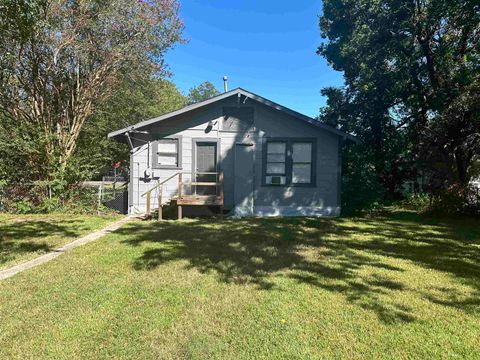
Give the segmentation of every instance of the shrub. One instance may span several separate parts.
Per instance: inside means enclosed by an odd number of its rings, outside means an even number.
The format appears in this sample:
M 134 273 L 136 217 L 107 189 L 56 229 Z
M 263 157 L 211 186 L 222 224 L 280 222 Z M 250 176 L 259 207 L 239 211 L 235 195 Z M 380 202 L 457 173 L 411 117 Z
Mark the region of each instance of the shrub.
M 61 201 L 60 199 L 56 197 L 50 198 L 46 198 L 42 199 L 42 201 L 38 206 L 33 209 L 34 212 L 41 213 L 48 213 L 62 211 L 63 205 L 62 207 Z
M 0 197 L 0 210 L 15 213 L 44 213 L 59 212 L 80 214 L 111 213 L 116 212 L 98 203 L 98 188 L 84 187 L 77 185 L 71 185 L 63 187 L 61 191 L 57 189 L 52 190 L 48 185 L 35 183 L 37 184 L 27 185 L 23 184 L 14 186 L 5 186 L 1 188 Z
M 429 208 L 429 212 L 452 215 L 455 214 L 462 214 L 471 215 L 480 214 L 480 190 L 472 185 L 464 186 L 458 184 L 454 184 L 432 197 L 431 204 Z
M 14 202 L 11 203 L 11 209 L 15 213 L 21 214 L 25 214 L 34 212 L 35 207 L 32 202 L 28 199 L 21 199 L 21 200 Z
M 400 202 L 401 205 L 405 207 L 423 212 L 428 211 L 431 205 L 431 196 L 427 193 L 409 193 L 405 195 L 405 199 Z

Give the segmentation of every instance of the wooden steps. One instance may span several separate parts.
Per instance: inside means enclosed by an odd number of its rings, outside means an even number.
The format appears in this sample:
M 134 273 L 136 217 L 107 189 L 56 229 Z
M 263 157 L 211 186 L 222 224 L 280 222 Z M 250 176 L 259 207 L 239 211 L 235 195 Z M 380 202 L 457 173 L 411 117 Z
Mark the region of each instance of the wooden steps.
M 183 195 L 175 198 L 177 205 L 204 205 L 219 206 L 223 205 L 223 197 L 215 195 Z
M 159 189 L 158 194 L 158 220 L 162 220 L 163 216 L 163 207 L 162 203 L 163 185 L 169 180 L 178 175 L 178 189 L 177 196 L 170 198 L 176 203 L 178 214 L 178 220 L 182 219 L 182 205 L 213 206 L 220 206 L 220 213 L 223 217 L 224 196 L 223 187 L 223 172 L 218 172 L 218 182 L 188 182 L 184 183 L 182 180 L 182 172 L 178 172 L 159 183 L 150 189 L 141 196 L 146 195 L 146 215 L 151 215 L 151 195 L 152 191 L 158 188 Z M 189 194 L 187 195 L 183 194 L 183 185 L 194 186 L 201 186 L 214 187 L 216 195 L 205 195 Z

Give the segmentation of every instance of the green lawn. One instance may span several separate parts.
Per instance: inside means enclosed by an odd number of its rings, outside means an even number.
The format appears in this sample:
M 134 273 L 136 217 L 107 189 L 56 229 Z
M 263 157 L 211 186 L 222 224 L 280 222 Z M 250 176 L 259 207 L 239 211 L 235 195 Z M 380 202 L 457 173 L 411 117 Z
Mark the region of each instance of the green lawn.
M 110 222 L 119 217 L 111 216 L 65 215 L 66 214 L 34 215 L 24 215 L 0 214 L 0 269 L 8 268 L 21 262 L 26 261 L 53 250 L 71 241 L 80 236 L 105 226 Z
M 134 359 L 171 358 L 216 359 L 293 358 L 384 358 L 388 359 L 437 358 L 478 358 L 480 338 L 480 219 L 425 219 L 412 212 L 398 210 L 371 218 L 313 219 L 309 218 L 229 220 L 196 220 L 156 222 L 137 220 L 99 240 L 69 252 L 49 263 L 0 282 L 0 358 L 130 358 Z

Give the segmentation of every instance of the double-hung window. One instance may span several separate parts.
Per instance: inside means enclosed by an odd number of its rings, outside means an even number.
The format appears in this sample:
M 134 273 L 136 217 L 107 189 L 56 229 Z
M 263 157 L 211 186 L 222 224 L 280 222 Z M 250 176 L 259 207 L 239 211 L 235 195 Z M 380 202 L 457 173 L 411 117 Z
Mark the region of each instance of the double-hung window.
M 263 183 L 266 185 L 272 185 L 315 186 L 315 139 L 291 138 L 268 138 L 264 147 L 265 156 L 264 165 L 264 175 Z
M 304 142 L 300 141 L 298 142 L 294 141 L 291 145 L 292 174 L 291 179 L 292 184 L 312 184 L 312 154 L 313 146 L 312 142 Z
M 165 138 L 156 141 L 153 145 L 153 163 L 154 167 L 159 168 L 181 168 L 181 152 L 180 148 L 181 144 L 180 138 Z
M 286 184 L 286 170 L 287 148 L 287 142 L 283 141 L 268 141 L 266 148 L 266 169 L 265 173 L 266 177 L 266 183 L 274 185 L 282 185 Z

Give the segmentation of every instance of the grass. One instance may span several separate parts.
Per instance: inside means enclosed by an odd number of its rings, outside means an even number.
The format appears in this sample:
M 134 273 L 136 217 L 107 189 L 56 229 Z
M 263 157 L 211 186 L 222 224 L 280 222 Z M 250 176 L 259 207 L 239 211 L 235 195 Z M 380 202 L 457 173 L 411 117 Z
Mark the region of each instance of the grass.
M 34 258 L 38 256 L 51 251 L 69 242 L 82 235 L 103 227 L 118 217 L 114 216 L 67 215 L 63 214 L 36 215 L 22 215 L 0 214 L 0 270 Z
M 370 217 L 330 219 L 295 218 L 286 219 L 210 220 L 164 221 L 135 221 L 97 241 L 76 249 L 40 267 L 0 282 L 0 358 L 141 358 L 243 359 L 260 358 L 386 358 L 477 358 L 480 337 L 480 219 L 452 219 L 424 218 L 413 212 L 397 210 Z

